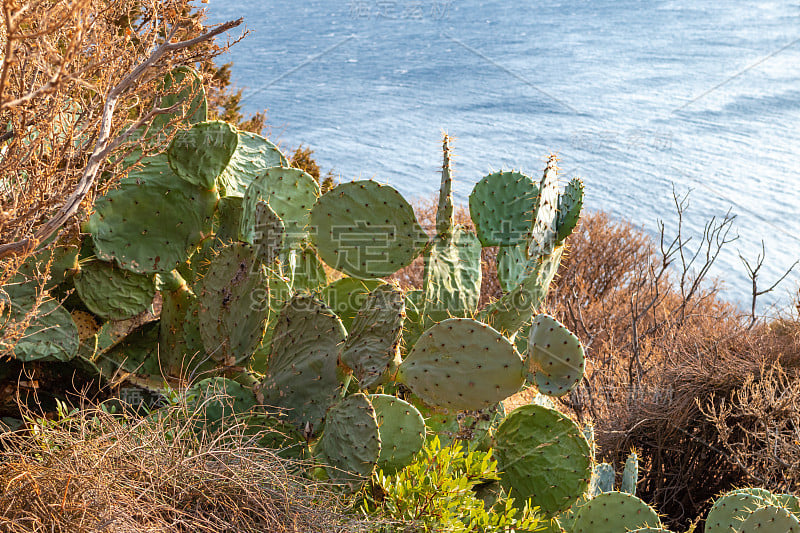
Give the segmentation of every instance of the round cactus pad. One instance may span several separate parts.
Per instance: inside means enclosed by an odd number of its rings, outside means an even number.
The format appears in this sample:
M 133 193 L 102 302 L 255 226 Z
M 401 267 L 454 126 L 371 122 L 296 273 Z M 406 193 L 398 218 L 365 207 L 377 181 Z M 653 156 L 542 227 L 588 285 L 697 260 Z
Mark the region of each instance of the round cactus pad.
M 752 512 L 744 521 L 738 530 L 738 533 L 800 533 L 800 521 L 787 509 L 771 505 L 768 505 Z
M 546 516 L 551 517 L 567 509 L 586 492 L 592 471 L 592 461 L 590 447 L 578 426 L 567 416 L 555 410 L 536 405 L 527 405 L 516 409 L 506 417 L 498 429 L 495 438 L 495 452 L 503 486 L 517 502 L 532 498 Z
M 97 200 L 95 204 L 95 212 L 84 226 L 84 231 L 91 233 L 98 258 L 108 261 L 115 260 L 119 266 L 137 273 L 169 272 L 186 261 L 202 240 L 211 230 L 214 211 L 219 198 L 215 189 L 209 190 L 191 184 L 177 177 L 169 167 L 164 154 L 146 160 L 146 167 L 131 173 L 120 182 L 120 186 Z
M 286 234 L 286 246 L 295 248 L 307 237 L 310 210 L 317 200 L 319 193 L 319 185 L 313 177 L 299 169 L 279 167 L 273 167 L 266 170 L 248 186 L 244 198 L 242 221 L 242 229 L 247 228 L 247 220 L 252 220 L 252 214 L 259 201 L 266 201 L 284 223 Z M 244 235 L 245 240 L 250 240 L 248 236 Z
M 381 280 L 365 280 L 354 278 L 344 277 L 329 284 L 322 289 L 320 295 L 325 304 L 330 308 L 339 316 L 346 329 L 349 331 L 357 314 L 367 297 L 368 293 L 385 283 Z
M 606 492 L 588 501 L 577 514 L 573 528 L 573 533 L 617 533 L 649 527 L 654 528 L 660 528 L 661 524 L 657 512 L 636 496 L 620 492 Z
M 238 132 L 238 144 L 227 166 L 217 180 L 221 195 L 243 197 L 250 183 L 263 174 L 271 167 L 288 167 L 288 163 L 285 157 L 274 144 L 262 136 L 249 132 Z
M 36 309 L 35 315 L 28 324 L 21 337 L 14 346 L 14 354 L 17 360 L 22 362 L 37 361 L 69 361 L 77 355 L 80 343 L 80 339 L 77 327 L 70 314 L 54 300 L 49 300 L 41 303 Z M 6 309 L 10 309 L 10 323 L 5 323 L 9 316 L 4 314 L 0 316 L 0 324 L 5 325 L 0 330 L 1 335 L 5 327 L 13 327 L 13 323 L 19 323 L 25 320 L 26 315 L 34 308 L 36 298 L 17 298 L 10 300 L 0 292 L 0 296 L 4 301 Z
M 291 299 L 282 309 L 273 333 L 271 349 L 266 375 L 259 389 L 259 401 L 268 406 L 286 409 L 287 418 L 301 431 L 309 430 L 313 435 L 320 431 L 326 411 L 332 402 L 339 386 L 337 375 L 337 358 L 339 346 L 345 339 L 345 331 L 339 318 L 319 300 L 307 294 L 300 294 Z
M 394 188 L 368 180 L 340 184 L 323 195 L 311 211 L 312 239 L 322 260 L 333 268 L 354 277 L 363 278 L 381 277 L 390 275 L 411 263 L 420 253 L 428 238 L 418 222 L 411 206 Z
M 386 382 L 396 369 L 400 362 L 399 346 L 403 327 L 405 301 L 403 292 L 388 283 L 375 289 L 368 295 L 349 330 L 347 339 L 341 349 L 339 357 L 341 362 L 353 371 L 361 389 L 372 389 Z
M 728 533 L 732 531 L 737 531 L 743 520 L 757 509 L 766 506 L 769 502 L 760 496 L 740 491 L 731 491 L 717 499 L 707 515 L 705 526 L 705 533 Z
M 512 171 L 491 173 L 477 183 L 469 197 L 470 215 L 476 227 L 477 234 L 483 246 L 511 246 L 523 241 L 530 230 L 538 195 L 538 187 L 532 178 L 521 173 Z
M 524 362 L 510 341 L 491 327 L 475 320 L 454 318 L 439 322 L 424 332 L 411 351 L 399 367 L 396 380 L 403 383 L 426 402 L 434 406 L 467 410 L 478 410 L 501 401 L 517 392 L 524 383 Z
M 148 276 L 120 269 L 112 263 L 101 261 L 90 261 L 82 265 L 77 275 L 73 278 L 75 287 L 81 299 L 92 312 L 105 319 L 120 320 L 132 317 L 146 310 L 153 301 L 155 293 L 155 287 L 152 275 Z
M 198 296 L 200 305 L 199 321 L 202 340 L 207 353 L 215 360 L 230 366 L 239 364 L 250 358 L 261 342 L 269 314 L 269 293 L 266 276 L 256 263 L 254 251 L 249 245 L 238 243 L 224 248 L 212 260 L 208 271 L 202 280 Z
M 577 337 L 558 321 L 549 315 L 541 314 L 534 318 L 532 329 L 529 335 L 528 356 L 529 371 L 533 373 L 535 382 L 540 392 L 550 396 L 562 396 L 574 388 L 583 377 L 585 368 L 585 356 L 583 347 Z
M 379 394 L 369 395 L 369 399 L 375 410 L 379 428 L 381 443 L 381 451 L 377 466 L 388 473 L 401 469 L 411 463 L 415 454 L 421 450 L 424 444 L 426 435 L 426 426 L 423 417 L 415 407 L 407 402 L 394 396 Z
M 369 476 L 374 470 L 381 453 L 381 440 L 375 411 L 367 396 L 359 393 L 348 397 L 330 408 L 327 414 L 323 433 L 317 448 L 331 468 L 326 469 L 332 478 L 342 481 L 354 481 L 359 478 Z
M 190 183 L 206 189 L 216 188 L 216 181 L 228 165 L 237 147 L 238 141 L 238 136 L 235 128 L 226 122 L 218 121 L 209 121 L 196 124 L 190 129 L 179 131 L 173 139 L 167 152 L 169 163 L 176 175 Z
M 519 285 L 526 275 L 527 271 L 526 243 L 522 243 L 514 246 L 503 246 L 499 247 L 497 255 L 497 274 L 499 283 L 503 291 L 508 292 L 512 290 Z

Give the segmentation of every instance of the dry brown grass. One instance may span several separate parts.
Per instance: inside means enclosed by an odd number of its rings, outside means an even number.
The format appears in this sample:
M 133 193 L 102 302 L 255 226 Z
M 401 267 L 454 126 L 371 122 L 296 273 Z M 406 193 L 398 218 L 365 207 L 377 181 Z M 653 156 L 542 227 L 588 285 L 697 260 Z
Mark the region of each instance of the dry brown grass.
M 365 525 L 343 517 L 341 503 L 330 487 L 302 477 L 298 462 L 280 458 L 272 451 L 255 445 L 260 435 L 247 435 L 242 425 L 233 424 L 213 435 L 195 432 L 196 419 L 181 406 L 159 411 L 162 416 L 145 419 L 110 414 L 101 409 L 88 408 L 55 422 L 30 423 L 26 430 L 0 435 L 0 531 L 85 533 L 92 532 L 193 532 L 298 532 L 362 531 Z

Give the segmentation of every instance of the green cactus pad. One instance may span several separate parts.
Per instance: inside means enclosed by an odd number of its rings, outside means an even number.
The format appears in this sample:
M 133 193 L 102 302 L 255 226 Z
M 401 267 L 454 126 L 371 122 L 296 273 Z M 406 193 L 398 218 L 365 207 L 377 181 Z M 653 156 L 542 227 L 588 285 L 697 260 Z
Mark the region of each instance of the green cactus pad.
M 431 405 L 455 409 L 478 410 L 501 401 L 517 392 L 524 382 L 524 362 L 511 342 L 491 327 L 471 319 L 454 318 L 443 321 L 425 331 L 398 369 L 396 380 L 406 385 L 416 394 Z
M 537 208 L 530 232 L 528 257 L 533 258 L 550 255 L 557 244 L 558 203 L 559 195 L 557 159 L 550 155 L 539 188 L 539 199 Z
M 263 405 L 286 409 L 287 418 L 300 430 L 314 435 L 320 431 L 326 411 L 335 397 L 339 384 L 337 377 L 337 359 L 339 344 L 344 342 L 346 333 L 339 318 L 319 300 L 307 294 L 300 294 L 292 298 L 283 308 L 274 330 L 266 375 L 258 390 L 259 400 Z
M 349 331 L 358 312 L 366 299 L 368 294 L 384 283 L 382 280 L 366 280 L 345 277 L 331 283 L 322 289 L 320 295 L 325 304 L 333 310 L 339 317 L 347 330 Z
M 636 489 L 638 481 L 638 457 L 636 453 L 632 452 L 627 459 L 625 465 L 622 476 L 621 491 L 634 495 L 636 494 Z
M 354 373 L 360 388 L 372 390 L 376 387 L 385 383 L 400 363 L 399 349 L 404 321 L 404 296 L 401 290 L 389 284 L 385 284 L 373 290 L 367 297 L 353 322 L 346 341 L 342 346 L 339 355 L 339 360 Z
M 173 139 L 167 152 L 169 164 L 176 175 L 190 183 L 206 189 L 216 189 L 216 181 L 228 165 L 237 147 L 238 141 L 238 136 L 235 128 L 226 122 L 218 121 L 209 121 L 196 124 L 190 129 L 178 132 Z
M 705 533 L 729 533 L 732 531 L 737 531 L 744 519 L 757 509 L 766 506 L 769 502 L 760 496 L 738 491 L 732 491 L 724 495 L 717 499 L 707 515 L 705 526 Z
M 381 440 L 375 410 L 366 395 L 359 393 L 348 397 L 330 408 L 326 416 L 323 434 L 317 446 L 317 451 L 323 456 L 324 460 L 330 467 L 326 469 L 330 477 L 340 481 L 353 482 L 372 475 L 381 452 Z
M 201 427 L 205 426 L 212 431 L 218 429 L 226 419 L 246 413 L 252 409 L 256 404 L 255 396 L 251 390 L 244 387 L 235 381 L 221 377 L 214 377 L 200 380 L 187 390 L 186 395 L 187 404 L 191 412 L 197 414 L 204 423 Z
M 800 533 L 800 521 L 787 509 L 771 505 L 769 505 L 754 511 L 746 518 L 737 531 L 740 533 Z
M 424 444 L 426 435 L 426 426 L 423 417 L 415 407 L 407 402 L 394 396 L 379 394 L 369 395 L 369 399 L 375 410 L 380 433 L 381 451 L 378 461 L 378 467 L 387 473 L 393 472 L 403 468 L 412 462 L 415 454 L 421 450 Z
M 539 191 L 533 179 L 519 172 L 508 171 L 489 174 L 476 184 L 469 198 L 470 215 L 476 227 L 477 235 L 483 246 L 513 246 L 524 240 L 530 230 Z
M 226 245 L 232 242 L 240 240 L 243 208 L 243 199 L 239 197 L 221 197 L 218 205 L 213 227 L 214 234 L 215 239 L 213 244 L 218 247 L 222 245 Z
M 159 358 L 159 348 L 158 344 L 160 327 L 158 322 L 152 322 L 144 325 L 135 330 L 117 342 L 113 343 L 112 347 L 97 355 L 94 363 L 100 370 L 103 377 L 108 380 L 114 381 L 125 378 L 139 385 L 144 383 L 134 379 L 137 375 L 145 380 L 147 376 L 161 377 L 162 370 Z
M 567 416 L 555 410 L 535 405 L 527 405 L 518 408 L 508 415 L 498 428 L 495 438 L 495 452 L 503 486 L 515 500 L 522 501 L 532 498 L 546 516 L 552 517 L 568 508 L 586 492 L 592 471 L 590 447 L 579 427 Z
M 451 317 L 470 317 L 477 311 L 480 298 L 481 273 L 481 246 L 474 234 L 459 226 L 452 230 L 452 237 L 444 238 L 437 237 L 426 251 L 424 257 L 424 324 L 427 326 Z
M 238 144 L 227 166 L 217 180 L 221 196 L 243 197 L 250 183 L 263 174 L 271 167 L 289 167 L 287 159 L 274 144 L 263 137 L 254 133 L 239 131 L 238 136 Z
M 606 463 L 599 463 L 594 466 L 593 472 L 589 487 L 589 494 L 592 498 L 602 493 L 614 491 L 615 476 L 616 474 L 613 465 Z
M 266 414 L 253 413 L 239 419 L 246 425 L 245 434 L 258 437 L 256 444 L 261 447 L 272 451 L 281 458 L 300 460 L 305 460 L 308 448 L 306 440 L 295 427 L 283 420 Z
M 502 402 L 480 410 L 458 411 L 432 407 L 416 396 L 411 395 L 408 400 L 418 409 L 425 419 L 428 436 L 437 435 L 443 447 L 459 440 L 471 450 L 476 450 L 486 451 L 492 447 L 492 440 L 497 429 L 506 415 Z
M 257 265 L 253 250 L 250 246 L 239 243 L 224 248 L 212 261 L 209 269 L 202 281 L 198 295 L 200 306 L 199 322 L 201 335 L 206 352 L 215 360 L 229 366 L 238 365 L 250 358 L 261 342 L 269 314 L 267 277 Z
M 14 354 L 16 359 L 22 362 L 37 361 L 69 361 L 77 355 L 80 342 L 77 328 L 69 312 L 60 306 L 59 302 L 52 300 L 48 300 L 41 303 L 37 308 L 35 314 L 14 346 Z M 26 316 L 34 307 L 36 298 L 17 298 L 10 300 L 0 290 L 0 297 L 5 305 L 6 311 L 0 317 L 0 324 L 4 324 L 0 331 L 0 338 L 4 338 L 3 331 L 14 331 L 14 324 L 24 321 Z
M 661 523 L 657 513 L 644 502 L 635 496 L 625 493 L 613 491 L 603 493 L 588 501 L 577 514 L 573 528 L 573 533 L 617 533 L 649 527 L 654 528 L 661 528 Z
M 251 214 L 252 218 L 246 233 L 252 239 L 250 242 L 254 247 L 257 258 L 265 265 L 271 265 L 277 258 L 283 248 L 286 234 L 284 223 L 267 202 L 259 201 Z
M 800 498 L 794 495 L 790 494 L 777 494 L 773 496 L 775 504 L 779 506 L 783 507 L 791 511 L 794 515 L 800 519 Z
M 84 226 L 84 231 L 91 233 L 98 258 L 108 261 L 115 260 L 119 266 L 137 273 L 169 272 L 185 262 L 201 241 L 211 231 L 213 215 L 219 197 L 215 190 L 206 190 L 191 184 L 177 177 L 170 169 L 164 154 L 148 159 L 146 166 L 122 179 L 119 187 L 98 199 L 95 204 L 95 212 Z
M 39 290 L 49 290 L 64 282 L 72 270 L 76 268 L 80 246 L 80 242 L 72 242 L 61 245 L 53 245 L 48 242 L 42 244 L 42 249 L 28 256 L 19 267 L 16 274 L 1 287 L 12 300 L 23 300 L 27 298 L 34 297 Z M 47 279 L 43 281 L 42 276 L 49 262 L 50 268 Z
M 557 234 L 556 239 L 558 244 L 562 243 L 572 232 L 576 226 L 578 222 L 583 204 L 584 190 L 583 182 L 576 178 L 570 181 L 566 187 L 564 192 L 559 196 L 558 203 Z
M 155 287 L 152 275 L 142 275 L 123 270 L 108 262 L 92 260 L 82 264 L 77 275 L 73 277 L 76 290 L 84 303 L 95 314 L 105 319 L 114 320 L 120 320 L 134 316 L 144 311 L 152 304 L 155 293 Z
M 292 248 L 298 248 L 308 234 L 309 214 L 316 201 L 319 194 L 319 185 L 313 177 L 299 169 L 273 167 L 266 170 L 248 186 L 244 199 L 243 221 L 251 220 L 253 211 L 259 201 L 266 201 L 284 223 L 286 234 L 286 246 Z M 250 240 L 250 236 L 244 235 L 245 240 Z
M 160 356 L 164 372 L 170 376 L 182 377 L 196 373 L 201 366 L 211 366 L 211 360 L 206 355 L 199 329 L 199 306 L 197 298 L 185 283 L 170 290 L 162 290 L 162 308 L 160 318 L 160 329 L 159 338 Z
M 327 285 L 327 276 L 323 264 L 319 259 L 314 249 L 310 247 L 302 247 L 301 249 L 289 254 L 292 259 L 292 286 L 297 290 L 304 290 L 315 291 Z
M 497 255 L 497 272 L 498 280 L 502 290 L 506 292 L 511 291 L 519 285 L 525 277 L 527 264 L 526 249 L 528 244 L 524 243 L 511 246 L 503 246 L 499 247 Z
M 772 492 L 768 490 L 763 488 L 753 487 L 742 487 L 744 488 L 733 489 L 726 494 L 735 494 L 740 493 L 753 495 L 762 498 L 767 502 L 772 504 L 776 502 L 775 496 Z
M 534 318 L 532 329 L 529 335 L 528 354 L 528 361 L 529 371 L 533 373 L 535 382 L 540 392 L 547 395 L 557 397 L 562 396 L 574 388 L 583 377 L 585 368 L 585 356 L 583 347 L 577 337 L 553 317 L 546 314 L 540 314 Z
M 180 116 L 186 117 L 186 123 L 193 124 L 206 121 L 207 113 L 207 104 L 205 90 L 202 78 L 194 69 L 186 66 L 179 66 L 165 75 L 163 83 L 163 89 L 166 94 L 159 103 L 159 107 L 164 108 L 170 107 L 180 102 L 179 109 L 170 114 L 159 114 L 152 120 L 151 131 L 161 132 L 169 122 Z M 173 92 L 174 87 L 184 86 L 180 91 Z
M 411 207 L 405 199 L 392 187 L 366 180 L 341 184 L 321 196 L 311 212 L 312 239 L 322 260 L 333 268 L 356 278 L 368 278 L 388 276 L 411 263 L 420 253 L 428 238 L 420 226 Z

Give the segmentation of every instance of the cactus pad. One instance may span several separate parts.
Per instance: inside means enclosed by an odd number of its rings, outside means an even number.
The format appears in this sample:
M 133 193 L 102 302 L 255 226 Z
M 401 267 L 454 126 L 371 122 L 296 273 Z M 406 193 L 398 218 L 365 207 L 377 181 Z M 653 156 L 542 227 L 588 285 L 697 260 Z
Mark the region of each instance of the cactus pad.
M 79 272 L 74 278 L 75 287 L 81 299 L 92 312 L 105 319 L 120 320 L 134 316 L 146 310 L 152 304 L 155 293 L 155 287 L 152 276 L 143 275 L 120 269 L 112 263 L 101 261 L 90 261 L 81 265 Z
M 469 198 L 470 215 L 476 227 L 477 235 L 483 246 L 508 246 L 515 245 L 523 241 L 530 231 L 534 211 L 539 193 L 538 188 L 533 179 L 518 172 L 498 172 L 488 175 L 476 184 Z
M 372 291 L 367 297 L 353 322 L 347 338 L 340 351 L 339 358 L 342 363 L 352 370 L 359 383 L 361 389 L 372 389 L 385 383 L 400 363 L 399 349 L 404 319 L 404 296 L 401 290 L 386 283 Z
M 428 238 L 420 226 L 411 207 L 405 199 L 392 187 L 366 180 L 340 184 L 321 196 L 311 212 L 312 239 L 322 260 L 333 268 L 354 277 L 363 278 L 381 277 L 390 275 L 411 263 L 419 254 Z
M 481 275 L 481 246 L 474 234 L 459 226 L 452 230 L 452 235 L 447 238 L 437 237 L 426 251 L 424 257 L 424 322 L 425 326 L 448 318 L 473 316 L 478 307 L 480 297 Z
M 585 356 L 583 347 L 577 337 L 564 326 L 550 315 L 541 314 L 535 317 L 529 338 L 528 356 L 529 371 L 533 373 L 535 382 L 540 392 L 550 396 L 562 396 L 574 388 L 583 377 L 585 368 Z
M 252 213 L 252 218 L 247 229 L 244 233 L 250 237 L 257 257 L 264 265 L 271 265 L 277 258 L 283 248 L 286 234 L 284 223 L 266 201 L 258 201 Z
M 567 416 L 555 410 L 535 405 L 527 405 L 518 408 L 508 415 L 498 428 L 495 438 L 495 452 L 503 486 L 515 500 L 520 501 L 532 498 L 546 516 L 552 517 L 568 508 L 586 492 L 592 471 L 590 447 L 578 426 Z
M 558 203 L 557 234 L 556 238 L 558 245 L 562 242 L 572 233 L 578 222 L 583 204 L 584 190 L 583 182 L 576 178 L 570 181 L 566 187 L 564 192 L 559 196 Z
M 235 381 L 221 377 L 213 377 L 199 381 L 186 391 L 187 403 L 192 410 L 200 415 L 212 429 L 218 428 L 221 423 L 227 418 L 248 412 L 257 404 L 253 392 Z
M 323 434 L 316 449 L 331 468 L 326 468 L 331 478 L 343 481 L 352 482 L 371 475 L 381 454 L 381 440 L 375 411 L 367 396 L 359 393 L 348 397 L 330 408 L 326 416 Z
M 426 402 L 435 406 L 457 409 L 476 410 L 489 406 L 505 399 L 518 391 L 524 382 L 524 362 L 511 342 L 491 327 L 471 319 L 454 318 L 438 323 L 425 331 L 398 369 L 396 380 L 406 385 Z
M 558 203 L 559 194 L 557 158 L 551 154 L 539 186 L 539 201 L 530 232 L 528 256 L 532 258 L 545 256 L 551 254 L 557 243 Z
M 649 527 L 660 528 L 661 523 L 657 513 L 644 502 L 635 496 L 625 493 L 613 491 L 601 494 L 585 503 L 577 514 L 573 528 L 573 533 L 617 533 Z
M 320 301 L 309 295 L 301 294 L 292 298 L 282 310 L 274 330 L 266 375 L 258 390 L 259 401 L 265 405 L 286 409 L 288 418 L 299 430 L 314 434 L 320 431 L 326 411 L 332 402 L 339 386 L 337 375 L 337 358 L 339 346 L 345 339 L 345 331 L 339 318 Z
M 620 492 L 625 492 L 634 495 L 636 494 L 636 489 L 638 481 L 638 457 L 636 453 L 632 452 L 627 459 L 624 467 Z
M 732 531 L 737 531 L 743 520 L 757 509 L 766 506 L 769 502 L 760 496 L 738 491 L 731 491 L 717 499 L 707 515 L 705 526 L 705 533 L 728 533 Z
M 37 361 L 69 361 L 77 355 L 80 341 L 77 327 L 70 314 L 57 301 L 48 300 L 41 303 L 19 339 L 14 346 L 14 354 L 17 360 L 22 362 Z M 30 311 L 34 308 L 35 298 L 17 298 L 10 300 L 0 292 L 0 299 L 6 310 L 0 317 L 0 324 L 4 324 L 0 331 L 0 338 L 7 327 L 10 331 L 14 331 L 14 324 L 22 322 Z
M 284 223 L 286 234 L 286 247 L 295 248 L 307 237 L 310 210 L 317 200 L 319 193 L 319 185 L 313 177 L 299 169 L 272 167 L 265 171 L 249 185 L 244 197 L 243 212 L 243 221 L 251 220 L 253 211 L 259 201 L 266 201 Z M 245 241 L 250 239 L 245 235 Z
M 415 454 L 421 450 L 424 444 L 426 435 L 426 426 L 423 417 L 415 407 L 407 402 L 394 396 L 379 394 L 369 395 L 369 399 L 375 409 L 381 440 L 381 451 L 377 466 L 387 473 L 393 472 L 403 468 L 412 462 Z
M 754 511 L 746 518 L 737 531 L 740 533 L 800 533 L 800 521 L 787 509 L 771 505 L 769 505 Z
M 228 196 L 243 197 L 249 184 L 271 167 L 289 167 L 286 158 L 274 144 L 262 136 L 249 132 L 239 131 L 238 136 L 238 144 L 227 166 L 217 180 L 221 195 Z
M 525 277 L 527 264 L 526 250 L 527 246 L 525 242 L 517 245 L 499 247 L 497 255 L 497 274 L 499 283 L 503 291 L 508 292 L 517 287 Z
M 237 147 L 238 141 L 238 136 L 235 128 L 226 122 L 218 121 L 209 121 L 196 124 L 191 129 L 179 131 L 173 139 L 167 152 L 169 164 L 176 175 L 190 183 L 206 189 L 215 189 L 217 179 L 228 165 Z
M 590 481 L 589 491 L 589 495 L 593 497 L 606 492 L 610 492 L 614 490 L 615 476 L 615 471 L 613 465 L 606 463 L 599 463 L 594 466 L 592 477 Z
M 366 280 L 344 277 L 329 284 L 321 290 L 320 296 L 327 306 L 333 310 L 339 317 L 347 330 L 350 330 L 353 322 L 357 314 L 367 297 L 369 293 L 384 283 L 382 280 Z
M 119 266 L 137 273 L 169 272 L 186 261 L 201 241 L 211 231 L 213 215 L 219 197 L 215 190 L 207 190 L 193 185 L 177 177 L 170 169 L 164 154 L 148 159 L 144 169 L 132 172 L 120 182 L 120 186 L 95 202 L 95 212 L 84 226 L 84 231 L 91 233 L 98 258 L 108 261 L 115 260 Z
M 206 352 L 215 360 L 229 366 L 240 364 L 250 358 L 261 342 L 269 313 L 267 280 L 265 275 L 257 265 L 253 249 L 247 245 L 238 243 L 224 248 L 212 261 L 209 269 L 202 281 L 198 295 L 200 307 L 199 322 L 201 335 Z

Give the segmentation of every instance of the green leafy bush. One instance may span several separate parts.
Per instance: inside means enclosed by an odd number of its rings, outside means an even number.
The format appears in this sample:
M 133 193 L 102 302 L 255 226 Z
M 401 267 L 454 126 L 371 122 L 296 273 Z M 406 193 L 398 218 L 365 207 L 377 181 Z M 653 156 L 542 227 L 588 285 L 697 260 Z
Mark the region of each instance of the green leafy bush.
M 535 531 L 544 525 L 535 507 L 528 500 L 521 511 L 514 506 L 514 500 L 502 493 L 496 494 L 494 504 L 489 508 L 476 491 L 499 480 L 496 461 L 492 459 L 491 450 L 487 452 L 473 451 L 466 454 L 463 445 L 457 444 L 442 447 L 437 436 L 428 441 L 413 463 L 394 474 L 387 475 L 382 471 L 377 472 L 362 493 L 361 508 L 368 515 L 379 515 L 394 523 L 383 531 L 397 531 L 398 522 L 406 527 L 402 531 L 494 532 L 517 531 Z

